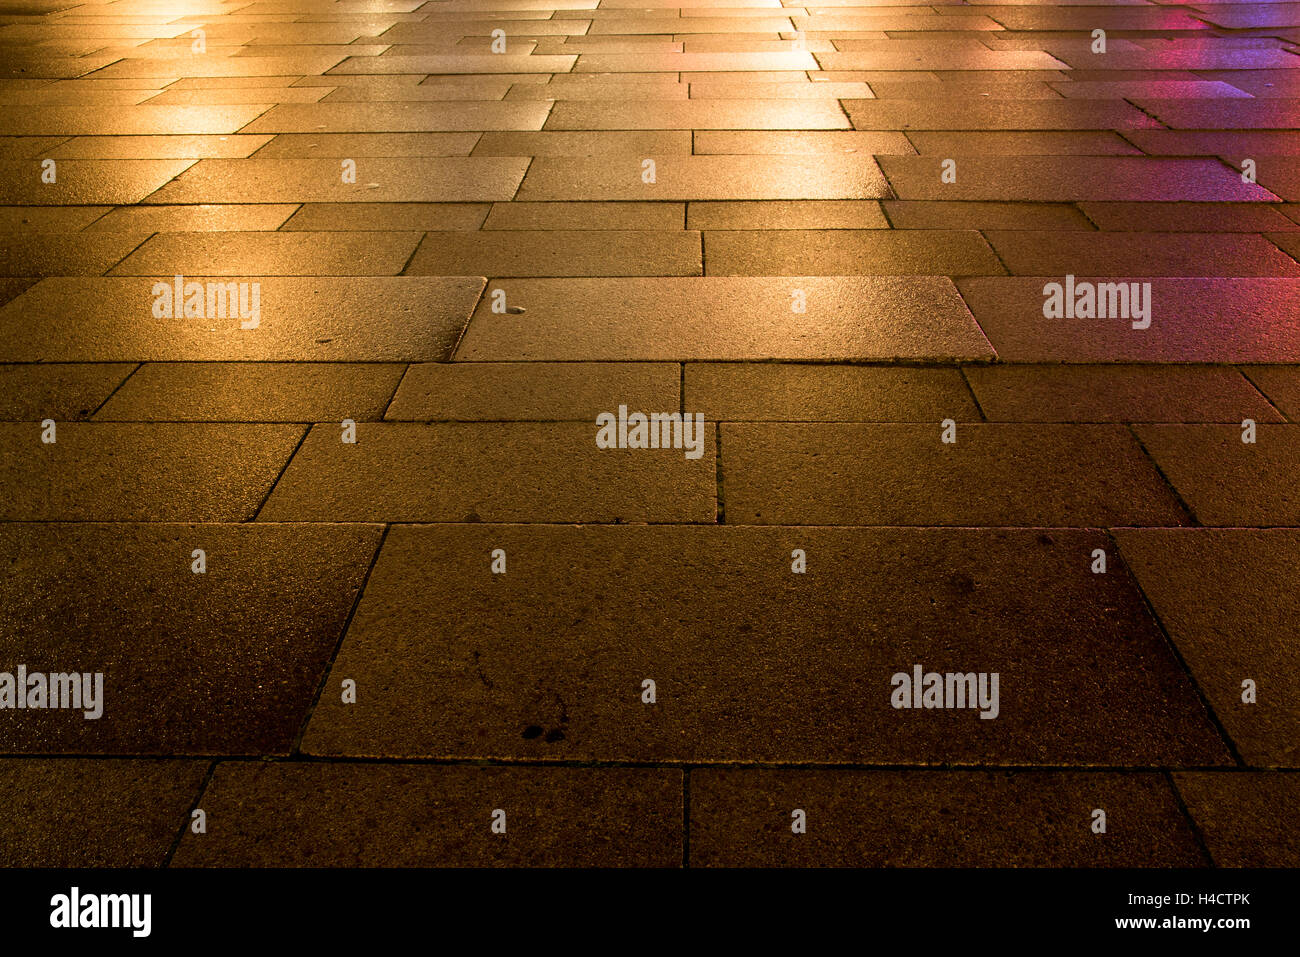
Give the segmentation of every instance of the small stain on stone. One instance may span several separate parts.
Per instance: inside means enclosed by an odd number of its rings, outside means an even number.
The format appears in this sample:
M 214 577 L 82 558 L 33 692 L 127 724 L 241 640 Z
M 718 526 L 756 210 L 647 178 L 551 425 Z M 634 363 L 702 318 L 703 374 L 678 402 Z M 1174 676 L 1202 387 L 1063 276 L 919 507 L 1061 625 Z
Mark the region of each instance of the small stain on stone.
M 543 730 L 540 726 L 534 725 L 529 725 L 522 733 L 522 737 L 525 739 L 532 740 L 542 735 Z

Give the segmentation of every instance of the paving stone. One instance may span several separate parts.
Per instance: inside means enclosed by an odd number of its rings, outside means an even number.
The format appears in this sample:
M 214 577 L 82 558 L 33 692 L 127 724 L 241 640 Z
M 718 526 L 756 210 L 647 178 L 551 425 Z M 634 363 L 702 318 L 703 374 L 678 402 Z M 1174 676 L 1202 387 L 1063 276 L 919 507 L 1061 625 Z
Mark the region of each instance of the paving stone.
M 177 57 L 133 58 L 119 59 L 95 72 L 95 78 L 126 79 L 196 77 L 254 76 L 263 77 L 300 76 L 322 73 L 344 60 L 344 55 L 266 56 L 223 57 L 218 55 L 191 56 L 186 49 Z M 378 58 L 362 58 L 370 61 Z
M 1282 421 L 1281 416 L 1234 366 L 1126 365 L 1001 365 L 968 366 L 963 369 L 983 413 L 989 421 L 1052 422 L 1240 422 L 1247 417 L 1262 422 Z
M 1300 753 L 1294 733 L 1297 717 L 1297 683 L 1287 638 L 1297 602 L 1290 590 L 1277 590 L 1273 584 L 1286 578 L 1300 550 L 1300 539 L 1294 529 L 1234 529 L 1134 530 L 1115 533 L 1122 551 L 1201 690 L 1247 765 L 1295 767 Z M 1257 703 L 1243 703 L 1245 679 L 1256 682 Z
M 607 157 L 579 158 L 540 157 L 531 164 L 517 195 L 520 200 L 791 200 L 880 198 L 888 195 L 888 187 L 874 159 L 868 156 L 687 156 L 663 155 L 611 162 Z M 655 160 L 655 183 L 642 181 L 643 159 Z
M 74 233 L 84 228 L 107 214 L 111 206 L 65 207 L 0 206 L 0 231 L 7 233 Z
M 1237 151 L 1258 155 L 1294 155 L 1300 152 L 1300 131 L 1285 130 L 1211 131 L 1146 130 L 1142 131 L 1125 131 L 1125 137 L 1147 153 L 1159 155 L 1212 155 Z
M 228 202 L 253 203 L 313 202 L 320 203 L 357 202 L 483 202 L 512 199 L 528 166 L 527 159 L 506 157 L 444 157 L 415 159 L 371 158 L 357 164 L 355 184 L 344 184 L 341 179 L 341 163 L 336 159 L 255 158 L 242 160 L 204 160 L 149 197 L 151 202 L 169 204 Z
M 721 429 L 722 460 L 728 520 L 753 524 L 978 525 L 1104 527 L 1119 525 L 1183 525 L 1187 520 L 1182 509 L 1131 434 L 1119 425 L 971 424 L 958 428 L 956 443 L 942 444 L 940 422 L 924 425 L 848 424 L 724 424 Z
M 1151 327 L 1139 330 L 1123 319 L 1048 319 L 1043 316 L 1046 282 L 1063 282 L 1063 275 L 1045 280 L 1016 277 L 961 279 L 960 293 L 1002 360 L 1025 362 L 1300 362 L 1300 287 L 1294 279 L 1252 278 L 1226 279 L 1192 278 L 1151 278 Z M 1074 282 L 1140 282 L 1149 280 L 1127 276 L 1079 277 Z
M 415 157 L 468 156 L 479 139 L 479 133 L 410 132 L 406 133 L 283 133 L 275 135 L 258 153 L 258 159 L 279 158 L 312 158 L 322 156 L 347 158 L 366 157 Z
M 377 57 L 351 57 L 329 71 L 330 76 L 354 74 L 457 74 L 568 73 L 578 58 L 572 55 L 539 55 L 491 54 L 478 54 L 418 55 L 414 56 L 388 55 Z M 299 70 L 298 73 L 319 72 Z
M 1140 232 L 1202 232 L 1210 223 L 1217 232 L 1261 232 L 1296 229 L 1296 225 L 1272 207 L 1263 205 L 1211 203 L 1090 203 L 1079 203 L 1080 210 L 1101 230 Z
M 0 161 L 0 203 L 40 205 L 112 205 L 137 203 L 192 165 L 192 161 L 166 160 L 58 160 L 54 168 L 56 183 L 42 183 L 43 166 L 40 162 Z
M 143 105 L 117 107 L 110 112 L 96 107 L 78 106 L 0 107 L 0 127 L 9 136 L 36 136 L 52 134 L 64 134 L 70 136 L 123 135 L 211 135 L 236 133 L 265 110 L 265 106 L 234 105 L 230 106 L 155 106 Z M 220 61 L 220 57 L 209 57 L 210 61 Z
M 958 369 L 880 366 L 835 366 L 780 364 L 693 363 L 686 365 L 684 409 L 703 413 L 709 421 L 938 421 L 949 416 L 962 421 L 979 420 L 979 413 Z
M 748 230 L 793 229 L 797 230 L 890 228 L 878 202 L 845 200 L 841 201 L 715 202 L 690 203 L 687 212 L 687 228 L 707 230 Z
M 1300 459 L 1300 426 L 1285 424 L 1258 424 L 1256 443 L 1242 442 L 1243 429 L 1240 422 L 1233 425 L 1143 425 L 1136 433 L 1171 484 L 1202 524 L 1216 526 L 1300 525 L 1300 475 L 1295 468 Z
M 624 159 L 630 154 L 646 157 L 673 154 L 689 155 L 691 151 L 691 134 L 687 131 L 632 131 L 628 132 L 547 131 L 535 133 L 484 133 L 472 152 L 475 157 L 505 156 L 564 157 L 606 156 L 612 154 Z M 641 168 L 638 161 L 637 174 L 639 178 Z M 607 165 L 608 160 L 602 160 L 601 166 Z
M 907 133 L 908 139 L 915 145 L 917 153 L 946 157 L 976 155 L 1140 155 L 1141 151 L 1113 132 L 1070 131 L 942 132 L 917 130 Z
M 616 102 L 558 101 L 545 124 L 548 130 L 707 129 L 740 130 L 847 130 L 851 126 L 836 100 L 693 100 L 682 101 L 622 100 Z
M 1003 271 L 1000 261 L 979 233 L 973 231 L 833 230 L 730 230 L 704 233 L 706 272 L 711 275 L 903 275 L 1000 275 Z
M 439 361 L 448 358 L 485 284 L 481 278 L 405 277 L 301 278 L 249 276 L 234 280 L 251 283 L 260 283 L 259 325 L 245 330 L 240 319 L 153 318 L 154 284 L 166 278 L 47 278 L 0 308 L 0 361 L 274 361 Z M 384 302 L 387 321 L 357 325 L 354 316 L 371 313 L 375 301 Z
M 955 70 L 1036 70 L 1053 71 L 1065 68 L 1065 63 L 1043 51 L 983 51 L 949 48 L 932 50 L 928 53 L 906 52 L 844 52 L 816 54 L 820 67 L 827 71 L 899 71 L 916 70 L 925 71 L 946 69 Z M 918 25 L 888 18 L 862 18 L 861 29 L 903 30 Z M 806 29 L 810 32 L 822 32 L 815 24 L 816 18 L 809 18 Z M 796 24 L 804 19 L 795 17 Z
M 211 819 L 224 821 L 222 827 L 200 837 L 185 835 L 173 861 L 177 867 L 521 867 L 680 867 L 682 860 L 682 773 L 673 769 L 621 769 L 434 766 L 421 764 L 341 765 L 313 763 L 221 762 L 201 800 Z M 493 808 L 505 811 L 506 834 L 492 833 Z M 320 813 L 302 816 L 296 809 L 310 803 Z
M 573 420 L 594 423 L 601 412 L 615 410 L 621 404 L 632 410 L 670 410 L 680 407 L 680 367 L 672 363 L 416 363 L 409 367 L 384 417 L 390 420 L 448 421 L 544 421 Z
M 818 70 L 818 63 L 809 52 L 791 52 L 757 53 L 675 53 L 653 54 L 628 53 L 622 54 L 581 54 L 574 69 L 578 73 L 696 72 L 749 72 Z M 625 22 L 620 22 L 615 29 L 619 32 L 638 32 Z
M 316 131 L 370 133 L 506 130 L 540 130 L 550 110 L 544 103 L 522 102 L 394 103 L 331 103 L 277 105 L 243 129 L 248 133 L 312 133 Z
M 114 276 L 187 275 L 218 276 L 242 276 L 256 272 L 266 275 L 367 276 L 395 275 L 401 272 L 422 240 L 417 232 L 260 232 L 184 233 L 160 233 L 149 239 L 110 272 Z M 465 274 L 464 269 L 451 274 Z
M 690 98 L 695 99 L 796 99 L 800 100 L 813 99 L 871 98 L 874 94 L 869 86 L 862 82 L 821 82 L 806 84 L 718 81 L 702 80 L 689 84 Z
M 50 418 L 60 421 L 87 419 L 131 373 L 135 366 L 131 364 L 96 364 L 0 364 L 0 418 L 9 421 L 38 421 Z
M 822 155 L 829 153 L 891 154 L 913 155 L 915 151 L 905 135 L 897 132 L 861 131 L 744 131 L 712 131 L 702 130 L 695 135 L 694 151 L 697 155 L 720 154 L 758 155 L 763 154 L 789 154 Z
M 1258 365 L 1243 368 L 1243 372 L 1258 389 L 1267 396 L 1271 403 L 1291 420 L 1296 421 L 1300 416 L 1300 367 L 1292 366 L 1276 366 Z
M 709 867 L 1192 867 L 1205 865 L 1203 856 L 1165 778 L 1157 774 L 1052 772 L 769 770 L 703 768 L 691 772 L 691 865 Z M 1091 832 L 1093 808 L 1106 810 L 1108 830 L 1103 838 Z M 791 815 L 796 808 L 805 811 L 806 833 L 792 834 Z
M 1062 274 L 1103 275 L 1126 272 L 1149 276 L 1192 276 L 1215 277 L 1238 276 L 1300 276 L 1300 264 L 1260 235 L 1198 231 L 1194 233 L 1116 232 L 1077 233 L 1060 231 L 988 230 L 983 235 L 1011 274 L 1039 276 Z
M 8 811 L 1 826 L 0 867 L 162 867 L 201 787 L 207 770 L 207 762 L 179 760 L 24 759 L 0 759 L 0 797 Z
M 1169 128 L 1202 130 L 1215 129 L 1243 130 L 1248 129 L 1291 129 L 1300 101 L 1280 98 L 1244 99 L 1166 99 L 1142 98 L 1135 101 L 1137 105 Z M 1278 51 L 1275 55 L 1291 60 L 1294 55 Z
M 278 229 L 299 208 L 292 204 L 252 205 L 226 204 L 174 206 L 132 206 L 113 209 L 86 228 L 90 232 L 135 232 L 147 235 L 156 232 L 235 232 Z
M 541 360 L 626 360 L 909 359 L 939 361 L 991 359 L 991 349 L 945 277 L 801 277 L 797 279 L 700 277 L 645 280 L 621 279 L 520 279 L 491 285 L 506 292 L 507 303 L 525 307 L 524 319 L 491 313 L 490 292 L 471 320 L 455 358 L 462 361 Z M 805 291 L 805 313 L 793 313 L 795 288 Z
M 54 235 L 31 232 L 0 234 L 0 275 L 11 276 L 85 275 L 90 276 L 102 275 L 127 256 L 148 237 L 148 233 L 137 232 L 83 235 L 74 234 Z
M 92 720 L 73 709 L 10 711 L 6 716 L 7 753 L 144 754 L 285 754 L 302 724 L 382 535 L 378 527 L 351 527 L 82 524 L 0 525 L 0 543 L 7 569 L 0 634 L 6 660 L 38 672 L 103 673 L 102 715 Z M 191 571 L 193 549 L 205 550 L 208 571 L 202 576 Z M 184 823 L 173 819 L 171 835 Z
M 898 199 L 1062 201 L 1097 200 L 1157 202 L 1162 201 L 1235 201 L 1276 202 L 1276 197 L 1259 185 L 1242 183 L 1240 175 L 1213 159 L 1121 157 L 967 157 L 957 163 L 957 183 L 941 183 L 938 157 L 879 156 L 878 161 Z
M 392 528 L 303 739 L 303 752 L 316 755 L 418 756 L 604 761 L 729 762 L 1149 766 L 1170 763 L 1226 764 L 1227 753 L 1132 581 L 1117 563 L 1106 576 L 1089 573 L 1090 551 L 1108 541 L 1099 531 L 1027 530 L 487 527 Z M 892 675 L 922 666 L 1000 673 L 999 717 L 982 721 L 972 709 L 901 711 L 890 705 Z M 345 677 L 357 681 L 357 704 L 343 705 L 334 690 Z M 807 551 L 809 581 L 790 573 L 793 548 Z M 508 574 L 492 575 L 489 554 L 496 547 L 507 554 Z M 642 680 L 655 681 L 656 704 L 642 704 Z M 520 641 L 520 620 L 546 641 Z
M 195 135 L 80 136 L 69 139 L 43 154 L 58 159 L 179 159 L 244 158 L 257 151 L 270 141 L 270 136 L 228 135 Z
M 252 518 L 301 438 L 302 430 L 296 426 L 213 425 L 203 424 L 138 426 L 56 421 L 56 443 L 42 441 L 48 427 L 34 422 L 0 424 L 0 475 L 13 494 L 0 508 L 0 521 L 245 521 Z
M 686 207 L 680 203 L 643 203 L 627 202 L 581 203 L 541 203 L 513 202 L 493 204 L 486 220 L 482 225 L 485 230 L 652 230 L 681 230 L 686 220 Z
M 314 426 L 257 517 L 266 521 L 497 522 L 714 522 L 716 486 L 713 433 L 707 429 L 698 458 L 686 458 L 686 449 L 600 449 L 595 442 L 597 427 L 592 423 L 361 424 L 357 424 L 355 445 L 342 443 L 338 424 Z
M 485 275 L 501 277 L 524 276 L 558 277 L 567 276 L 685 276 L 702 274 L 700 233 L 682 230 L 674 232 L 567 230 L 486 230 L 477 233 L 453 232 L 427 232 L 404 271 L 408 275 Z
M 843 105 L 857 130 L 953 130 L 1106 130 L 1155 128 L 1155 121 L 1136 108 L 1122 102 L 1074 100 L 1058 101 L 1032 100 L 994 100 L 989 98 L 944 96 L 943 100 L 894 100 L 890 99 L 844 100 Z
M 1085 217 L 1073 206 L 1056 203 L 1022 203 L 886 200 L 881 205 L 895 229 L 1024 229 L 1089 230 L 1093 228 Z
M 283 363 L 146 363 L 135 372 L 95 416 L 97 421 L 194 421 L 303 422 L 380 419 L 406 368 L 401 364 Z
M 492 207 L 485 203 L 323 203 L 304 205 L 281 227 L 281 231 L 379 231 L 398 230 L 423 232 L 431 230 L 479 230 Z
M 1292 822 L 1300 805 L 1300 778 L 1292 774 L 1268 773 L 1208 773 L 1181 772 L 1173 774 L 1173 780 L 1218 867 L 1296 867 L 1300 859 L 1300 842 Z

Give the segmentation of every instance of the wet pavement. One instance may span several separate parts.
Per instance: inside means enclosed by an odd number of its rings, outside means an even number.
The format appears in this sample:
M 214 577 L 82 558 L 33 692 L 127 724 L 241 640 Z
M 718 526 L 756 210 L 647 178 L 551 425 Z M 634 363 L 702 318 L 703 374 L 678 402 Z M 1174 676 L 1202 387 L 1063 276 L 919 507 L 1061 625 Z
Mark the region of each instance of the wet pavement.
M 1300 547 L 1300 4 L 1051 3 L 716 0 L 0 0 L 0 738 L 0 866 L 1298 866 L 1300 695 L 1295 577 Z

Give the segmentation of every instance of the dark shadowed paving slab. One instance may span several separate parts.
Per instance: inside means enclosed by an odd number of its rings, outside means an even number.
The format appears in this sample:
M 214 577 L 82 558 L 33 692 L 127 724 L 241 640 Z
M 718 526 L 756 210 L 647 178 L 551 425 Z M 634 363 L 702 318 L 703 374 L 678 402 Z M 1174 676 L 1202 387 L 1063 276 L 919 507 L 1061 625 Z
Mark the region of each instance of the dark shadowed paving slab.
M 199 792 L 207 770 L 207 762 L 191 760 L 155 760 L 38 759 L 0 760 L 0 802 L 7 810 L 0 822 L 0 867 L 161 867 Z
M 541 759 L 956 764 L 1214 765 L 1227 761 L 1227 752 L 1104 534 L 1089 531 L 606 527 L 397 527 L 392 529 L 303 741 L 312 754 Z M 919 663 L 927 670 L 1000 673 L 1000 717 L 983 721 L 975 711 L 891 708 L 892 676 Z M 1088 570 L 1096 547 L 1112 551 L 1108 575 Z M 357 682 L 357 704 L 342 704 L 340 690 L 346 678 Z M 808 573 L 792 574 L 792 550 L 805 549 Z M 492 574 L 492 549 L 504 549 L 508 572 Z M 642 703 L 644 680 L 656 682 L 656 704 Z
M 143 425 L 78 422 L 53 423 L 24 422 L 0 424 L 0 485 L 10 493 L 0 502 L 0 521 L 247 521 L 253 517 L 300 440 L 304 430 L 301 426 L 200 423 Z
M 492 281 L 457 351 L 457 360 L 521 360 L 924 359 L 934 361 L 992 358 L 993 353 L 949 279 L 941 277 L 802 277 L 783 278 L 513 279 Z M 504 289 L 509 307 L 523 306 L 524 315 L 492 313 L 491 292 Z M 806 311 L 793 311 L 801 301 Z
M 1157 774 L 1022 772 L 763 770 L 711 768 L 691 771 L 691 864 L 699 866 L 758 867 L 1193 867 L 1207 863 L 1165 777 Z M 1091 831 L 1096 808 L 1106 813 L 1106 833 Z M 792 832 L 794 810 L 804 811 L 805 833 Z
M 694 459 L 687 448 L 633 449 L 599 448 L 596 443 L 597 425 L 590 423 L 394 423 L 357 425 L 355 444 L 343 443 L 341 427 L 333 423 L 314 426 L 258 517 L 270 521 L 493 522 L 714 522 L 716 511 L 714 428 L 706 427 Z M 677 412 L 676 408 L 640 412 Z
M 7 420 L 40 420 L 52 418 L 58 421 L 89 418 L 135 368 L 131 363 L 115 364 L 96 363 L 92 364 L 0 364 L 0 416 Z
M 87 720 L 80 710 L 0 710 L 5 752 L 25 753 L 130 754 L 286 754 L 305 716 L 381 536 L 378 527 L 354 527 L 72 524 L 0 526 L 0 553 L 7 571 L 0 588 L 0 655 L 8 672 L 23 664 L 31 673 L 103 673 L 102 717 Z M 193 550 L 206 552 L 206 574 L 192 572 Z
M 1208 773 L 1182 772 L 1173 774 L 1173 780 L 1195 822 L 1216 865 L 1229 868 L 1300 866 L 1300 831 L 1294 825 L 1300 806 L 1300 774 L 1241 772 Z
M 618 769 L 224 762 L 219 765 L 200 802 L 214 825 L 206 835 L 185 834 L 173 863 L 181 867 L 347 867 L 598 866 L 677 867 L 682 861 L 682 775 L 674 769 Z M 493 814 L 502 810 L 505 833 L 493 833 Z
M 956 430 L 956 442 L 944 444 L 940 420 L 927 425 L 812 423 L 723 424 L 721 428 L 721 468 L 729 521 L 759 524 L 973 525 L 1105 527 L 1115 525 L 1183 525 L 1188 518 L 1128 429 L 1115 425 L 962 423 Z
M 195 360 L 434 361 L 448 358 L 483 288 L 484 280 L 476 277 L 330 277 L 308 278 L 238 276 L 214 281 L 248 283 L 246 299 L 251 311 L 253 282 L 259 284 L 259 322 L 255 328 L 242 328 L 241 318 L 154 318 L 153 309 L 165 294 L 153 292 L 157 283 L 174 286 L 173 276 L 146 278 L 49 278 L 0 308 L 0 359 L 7 361 L 144 361 Z M 189 275 L 187 281 L 208 282 Z
M 1170 529 L 1162 530 L 1119 530 L 1115 533 L 1123 554 L 1196 680 L 1244 759 L 1255 766 L 1296 767 L 1300 762 L 1300 678 L 1295 670 L 1294 624 L 1300 614 L 1300 599 L 1293 588 L 1278 586 L 1291 580 L 1300 556 L 1300 531 L 1279 529 Z M 1247 678 L 1256 684 L 1256 702 L 1248 704 L 1243 700 Z

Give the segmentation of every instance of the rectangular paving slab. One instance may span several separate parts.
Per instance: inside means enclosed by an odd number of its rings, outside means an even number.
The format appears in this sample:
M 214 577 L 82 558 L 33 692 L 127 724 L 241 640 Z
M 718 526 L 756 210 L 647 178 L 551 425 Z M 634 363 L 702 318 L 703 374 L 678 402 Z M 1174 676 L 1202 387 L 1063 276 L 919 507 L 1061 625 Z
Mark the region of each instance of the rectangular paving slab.
M 802 365 L 779 363 L 691 363 L 685 367 L 683 407 L 718 421 L 938 421 L 946 417 L 978 421 L 980 416 L 958 369 L 887 366 Z
M 540 157 L 532 162 L 517 195 L 520 200 L 772 200 L 881 198 L 890 194 L 884 178 L 872 157 L 840 155 L 806 156 L 689 156 L 661 155 L 640 157 L 625 155 L 614 161 L 605 157 L 581 158 Z M 646 159 L 654 161 L 653 182 L 643 180 Z
M 1098 283 L 1139 283 L 1139 295 L 1145 299 L 1141 283 L 1151 282 L 1149 327 L 1134 329 L 1133 322 L 1146 322 L 1130 313 L 1130 318 L 1046 318 L 1043 313 L 1055 283 L 1064 294 L 1065 276 L 1031 278 L 1011 277 L 965 278 L 958 281 L 962 296 L 1002 360 L 1018 362 L 1300 362 L 1300 280 L 1277 278 L 1150 278 L 1130 275 L 1094 277 L 1075 276 L 1076 299 L 1085 293 L 1081 282 L 1091 283 L 1095 293 Z
M 381 537 L 379 527 L 352 527 L 78 524 L 47 525 L 7 524 L 0 527 L 0 550 L 5 562 L 0 640 L 7 672 L 24 664 L 30 683 L 34 674 L 102 675 L 102 693 L 96 697 L 100 717 L 87 719 L 85 703 L 61 695 L 59 707 L 3 711 L 7 753 L 138 754 L 285 754 L 301 726 Z M 206 573 L 194 573 L 195 550 L 203 550 Z
M 967 366 L 962 370 L 988 421 L 1059 422 L 1234 422 L 1251 417 L 1261 422 L 1282 421 L 1282 417 L 1234 366 L 1174 365 L 1036 365 L 1000 364 L 987 366 Z
M 0 505 L 0 521 L 246 521 L 252 518 L 300 441 L 304 430 L 298 426 L 196 423 L 141 425 L 54 421 L 53 432 L 49 422 L 0 423 L 0 480 L 11 493 Z
M 991 348 L 956 295 L 951 280 L 939 277 L 806 277 L 789 278 L 515 279 L 492 282 L 457 351 L 457 360 L 572 360 L 925 359 L 936 361 L 992 358 Z M 491 309 L 492 292 L 503 289 L 508 308 L 523 307 L 523 314 L 494 314 Z
M 506 363 L 461 362 L 453 363 L 420 363 L 409 366 L 384 416 L 387 420 L 444 421 L 547 421 L 570 420 L 594 423 L 600 412 L 614 410 L 622 403 L 632 410 L 670 411 L 680 406 L 680 367 L 675 363 L 557 363 L 547 362 Z
M 1259 424 L 1254 431 L 1254 442 L 1243 441 L 1243 436 L 1250 438 L 1244 425 L 1142 425 L 1135 432 L 1175 489 L 1203 525 L 1238 526 L 1300 525 L 1300 426 L 1289 424 Z
M 302 422 L 380 419 L 406 367 L 401 364 L 343 363 L 212 363 L 147 363 L 138 368 L 95 416 L 97 421 L 205 421 Z
M 147 278 L 47 278 L 0 308 L 0 359 L 7 361 L 189 361 L 193 360 L 438 361 L 449 357 L 485 282 L 478 277 L 368 277 L 338 278 L 240 277 L 211 280 L 226 287 L 227 315 L 222 319 L 216 294 L 209 319 L 208 281 L 185 276 L 185 282 L 201 282 L 204 316 L 166 316 L 167 287 L 175 288 L 174 276 Z M 257 325 L 230 310 L 231 302 L 248 303 L 247 315 L 253 317 L 253 283 L 258 285 Z M 197 293 L 183 289 L 181 298 L 199 304 Z M 228 282 L 248 284 L 230 296 Z M 372 316 L 372 321 L 358 323 L 357 316 Z M 384 308 L 376 313 L 374 303 L 384 302 Z
M 355 182 L 343 183 L 343 167 L 340 159 L 255 158 L 235 160 L 204 160 L 149 197 L 151 203 L 270 202 L 339 203 L 414 202 L 486 202 L 512 199 L 528 166 L 528 159 L 511 157 L 457 157 L 411 158 L 375 157 L 356 161 Z
M 606 527 L 464 526 L 391 529 L 302 743 L 307 754 L 590 760 L 948 764 L 1222 765 L 1228 754 L 1105 535 L 1091 531 Z M 999 717 L 982 720 L 974 708 L 897 708 L 897 676 L 914 670 L 979 674 L 999 673 Z M 1108 575 L 1089 571 L 1097 547 L 1112 553 Z M 356 681 L 356 704 L 341 703 L 344 679 Z M 504 552 L 505 574 L 492 573 L 493 549 Z M 802 550 L 807 572 L 792 574 L 794 549 Z
M 714 522 L 716 478 L 713 428 L 694 434 L 695 450 L 682 447 L 646 449 L 598 447 L 596 423 L 357 424 L 355 444 L 343 443 L 340 424 L 315 425 L 257 517 L 267 521 L 506 522 Z M 675 408 L 631 411 L 674 413 Z M 601 410 L 617 416 L 618 409 Z
M 1278 867 L 1300 867 L 1300 837 L 1292 824 L 1300 807 L 1300 776 L 1293 774 L 1253 772 L 1212 773 L 1178 772 L 1173 775 L 1174 782 L 1216 865 L 1227 868 Z
M 128 760 L 0 758 L 0 800 L 8 811 L 0 821 L 0 866 L 60 868 L 162 867 L 207 774 L 207 762 L 190 760 Z
M 691 856 L 694 867 L 1193 867 L 1206 861 L 1165 777 L 1157 774 L 1046 772 L 767 770 L 705 768 L 691 771 Z M 1093 809 L 1106 812 L 1106 834 L 1092 833 Z M 804 833 L 792 832 L 795 811 L 803 812 Z
M 137 367 L 130 363 L 98 363 L 76 364 L 49 363 L 45 364 L 0 364 L 0 418 L 11 421 L 23 420 L 36 421 L 52 418 L 58 421 L 88 419 Z
M 179 867 L 567 867 L 571 866 L 678 867 L 682 861 L 682 774 L 674 769 L 616 769 L 434 766 L 421 764 L 349 765 L 302 763 L 221 762 L 200 801 L 210 819 L 224 822 L 205 835 L 185 834 L 173 863 Z M 493 832 L 494 816 L 499 810 L 504 832 Z M 300 814 L 297 810 L 309 804 L 318 813 Z
M 962 424 L 951 432 L 956 440 L 946 445 L 939 420 L 929 424 L 724 424 L 721 428 L 721 466 L 728 521 L 749 524 L 809 524 L 1035 526 L 1181 525 L 1187 523 L 1185 513 L 1129 431 L 1121 426 L 1091 425 Z
M 1288 529 L 1126 529 L 1115 532 L 1123 555 L 1205 697 L 1246 763 L 1254 766 L 1295 768 L 1300 761 L 1300 743 L 1294 731 L 1300 718 L 1300 680 L 1295 671 L 1291 635 L 1300 604 L 1293 589 L 1276 587 L 1288 579 L 1300 555 L 1300 532 Z M 1245 682 L 1253 682 L 1253 694 L 1249 694 Z

